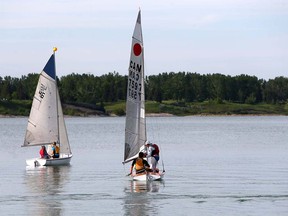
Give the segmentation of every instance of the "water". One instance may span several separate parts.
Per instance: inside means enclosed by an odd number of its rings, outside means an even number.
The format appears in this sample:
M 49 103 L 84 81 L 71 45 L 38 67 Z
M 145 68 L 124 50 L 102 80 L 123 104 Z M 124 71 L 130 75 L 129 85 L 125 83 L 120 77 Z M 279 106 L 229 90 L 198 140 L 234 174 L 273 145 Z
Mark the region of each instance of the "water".
M 25 159 L 38 155 L 38 147 L 21 148 L 26 128 L 27 118 L 0 118 L 0 139 L 1 143 L 0 172 L 0 203 L 1 215 L 132 215 L 227 215 L 276 216 L 288 215 L 288 117 L 280 116 L 271 116 L 259 117 L 255 116 L 243 117 L 154 117 L 147 118 L 149 140 L 159 144 L 166 171 L 165 181 L 146 184 L 132 182 L 125 176 L 129 171 L 129 165 L 122 166 L 124 135 L 124 117 L 67 118 L 66 120 L 71 146 L 74 155 L 70 167 L 26 168 Z

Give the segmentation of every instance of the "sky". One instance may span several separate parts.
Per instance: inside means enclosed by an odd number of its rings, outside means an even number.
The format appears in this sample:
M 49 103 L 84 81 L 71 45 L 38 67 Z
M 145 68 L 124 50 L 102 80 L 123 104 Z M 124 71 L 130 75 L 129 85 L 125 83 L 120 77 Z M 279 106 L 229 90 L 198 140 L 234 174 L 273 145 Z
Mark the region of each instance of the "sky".
M 0 76 L 20 77 L 32 73 L 40 73 L 51 55 L 54 45 L 58 48 L 56 55 L 57 76 L 59 77 L 74 73 L 82 74 L 87 73 L 99 76 L 115 71 L 122 75 L 127 75 L 131 46 L 131 39 L 139 8 L 141 9 L 143 34 L 145 53 L 145 74 L 149 76 L 165 72 L 195 72 L 201 74 L 212 74 L 217 73 L 234 76 L 245 74 L 268 80 L 280 76 L 288 77 L 288 0 L 282 0 L 148 0 L 80 0 L 0 0 Z

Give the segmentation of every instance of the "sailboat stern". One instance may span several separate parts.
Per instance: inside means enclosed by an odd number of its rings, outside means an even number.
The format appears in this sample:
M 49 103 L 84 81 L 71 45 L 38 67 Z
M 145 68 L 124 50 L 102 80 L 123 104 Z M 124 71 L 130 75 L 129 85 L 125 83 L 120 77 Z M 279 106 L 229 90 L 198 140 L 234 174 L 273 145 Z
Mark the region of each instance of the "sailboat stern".
M 149 173 L 133 174 L 131 176 L 134 182 L 135 181 L 161 181 L 164 177 L 164 173 L 166 172 L 157 173 L 153 173 L 147 172 Z
M 27 159 L 26 161 L 26 165 L 32 167 L 41 166 L 45 166 L 46 164 L 46 160 L 48 159 L 37 158 L 33 158 L 31 159 Z

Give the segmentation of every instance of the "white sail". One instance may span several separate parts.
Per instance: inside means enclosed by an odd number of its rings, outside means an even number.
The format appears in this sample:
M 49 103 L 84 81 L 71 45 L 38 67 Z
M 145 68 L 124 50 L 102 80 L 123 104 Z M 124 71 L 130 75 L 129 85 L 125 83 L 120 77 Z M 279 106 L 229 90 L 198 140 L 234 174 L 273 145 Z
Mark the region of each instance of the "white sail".
M 60 153 L 63 154 L 68 154 L 68 155 L 72 154 L 70 147 L 67 133 L 66 126 L 64 119 L 63 110 L 62 112 L 62 107 L 58 90 L 57 90 L 58 108 L 58 117 L 59 125 L 60 147 Z
M 56 81 L 55 58 L 55 54 L 52 54 L 46 65 L 40 75 L 33 100 L 31 109 L 28 121 L 23 147 L 31 146 L 44 145 L 51 144 L 52 142 L 56 142 L 60 144 L 60 153 L 71 154 L 70 146 L 68 140 L 60 99 Z
M 131 53 L 130 57 L 129 68 L 127 92 L 126 111 L 125 141 L 124 162 L 128 162 L 137 156 L 140 149 L 145 143 L 146 139 L 146 127 L 145 112 L 144 71 L 144 53 L 142 33 L 141 22 L 141 11 L 139 11 L 132 39 Z

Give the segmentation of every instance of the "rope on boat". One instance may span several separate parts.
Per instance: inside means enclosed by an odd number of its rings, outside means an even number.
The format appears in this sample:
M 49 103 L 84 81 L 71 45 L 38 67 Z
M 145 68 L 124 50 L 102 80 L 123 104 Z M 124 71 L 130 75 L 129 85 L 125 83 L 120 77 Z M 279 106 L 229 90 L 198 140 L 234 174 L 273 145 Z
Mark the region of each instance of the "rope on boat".
M 163 157 L 163 151 L 161 143 L 160 132 L 159 134 L 160 129 L 160 125 L 158 124 L 162 123 L 161 120 L 161 118 L 157 118 L 156 116 L 155 121 L 155 123 L 152 130 L 153 131 L 152 135 L 155 140 L 159 142 L 154 142 L 154 140 L 152 140 L 152 143 L 156 143 L 159 147 L 160 153 L 159 155 L 161 159 L 162 163 L 163 172 L 165 172 L 165 169 Z
M 163 174 L 165 172 L 164 161 L 162 160 Z

